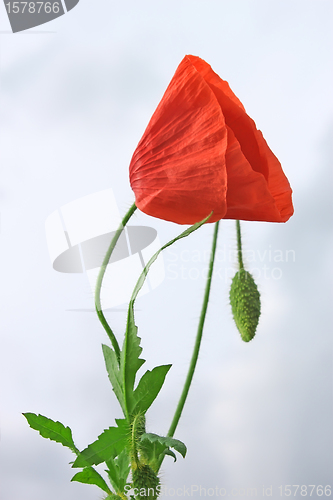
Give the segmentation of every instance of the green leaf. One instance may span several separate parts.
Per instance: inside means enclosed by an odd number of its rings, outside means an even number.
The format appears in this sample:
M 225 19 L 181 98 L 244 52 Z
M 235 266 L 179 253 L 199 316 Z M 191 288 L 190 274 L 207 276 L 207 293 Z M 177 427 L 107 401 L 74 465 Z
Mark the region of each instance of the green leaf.
M 117 464 L 119 468 L 119 475 L 120 479 L 124 481 L 124 486 L 126 482 L 130 471 L 130 459 L 127 450 L 123 450 L 123 451 L 117 458 Z
M 171 449 L 166 449 L 164 452 L 165 455 L 168 455 L 174 458 L 174 462 L 176 462 L 177 459 L 175 453 L 170 450 Z
M 71 481 L 75 481 L 88 484 L 93 484 L 97 486 L 102 489 L 102 490 L 108 494 L 112 494 L 112 493 L 104 479 L 102 477 L 94 468 L 90 467 L 85 467 L 82 471 L 74 475 Z
M 116 354 L 110 347 L 106 345 L 102 345 L 103 352 L 105 363 L 109 378 L 116 396 L 125 415 L 125 406 L 123 390 L 122 377 L 120 372 L 117 358 Z
M 28 422 L 30 427 L 38 431 L 42 437 L 47 438 L 53 441 L 60 443 L 64 446 L 70 448 L 74 453 L 78 454 L 79 452 L 75 446 L 72 436 L 72 432 L 70 428 L 65 426 L 58 421 L 56 422 L 42 415 L 37 415 L 33 413 L 23 413 Z
M 185 458 L 186 453 L 187 449 L 184 443 L 181 441 L 171 437 L 163 437 L 153 433 L 146 433 L 141 436 L 141 441 L 147 440 L 151 442 L 152 443 L 157 442 L 167 447 L 169 447 L 173 448 L 177 451 Z
M 116 459 L 110 459 L 105 461 L 108 468 L 106 471 L 109 477 L 109 479 L 113 487 L 116 491 L 119 490 L 119 472 L 118 467 L 116 463 Z
M 133 394 L 133 402 L 134 406 L 130 410 L 131 413 L 145 413 L 151 405 L 156 398 L 164 382 L 166 375 L 171 367 L 173 365 L 164 365 L 156 367 L 151 371 L 147 370 L 138 383 L 138 385 Z
M 94 443 L 90 444 L 86 449 L 82 451 L 75 461 L 72 467 L 84 467 L 87 465 L 97 465 L 119 455 L 123 449 L 127 446 L 129 431 L 127 421 L 123 419 L 116 419 L 117 427 L 111 427 L 103 432 Z
M 137 336 L 137 328 L 134 322 L 134 316 L 133 309 L 129 308 L 126 330 L 123 346 L 121 353 L 120 368 L 122 372 L 123 379 L 122 377 L 124 395 L 125 409 L 125 415 L 130 421 L 130 408 L 133 407 L 133 395 L 136 373 L 145 361 L 145 360 L 139 358 L 142 351 L 140 344 L 141 338 Z
M 153 468 L 157 461 L 159 457 L 162 453 L 172 456 L 176 462 L 176 456 L 169 448 L 173 448 L 181 454 L 185 458 L 186 453 L 187 449 L 184 443 L 178 440 L 171 437 L 164 437 L 151 433 L 144 433 L 141 437 L 141 441 L 140 448 L 142 445 L 142 450 L 143 452 L 152 464 Z
M 127 450 L 124 449 L 117 458 L 108 460 L 106 462 L 108 469 L 107 471 L 110 481 L 116 492 L 123 492 L 125 487 L 130 470 L 130 460 L 128 455 Z

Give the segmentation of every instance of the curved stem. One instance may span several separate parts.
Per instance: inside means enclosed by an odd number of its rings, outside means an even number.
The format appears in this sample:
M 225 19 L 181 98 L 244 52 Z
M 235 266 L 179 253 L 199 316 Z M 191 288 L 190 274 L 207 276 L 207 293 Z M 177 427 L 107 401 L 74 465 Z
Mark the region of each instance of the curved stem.
M 135 375 L 144 361 L 140 357 L 141 349 L 137 343 L 140 339 L 137 335 L 137 329 L 134 318 L 134 303 L 147 277 L 149 270 L 162 251 L 172 245 L 179 240 L 188 236 L 193 232 L 199 229 L 211 216 L 213 213 L 212 211 L 206 218 L 188 228 L 175 238 L 165 244 L 153 255 L 145 266 L 137 282 L 132 294 L 129 304 L 126 329 L 121 356 L 122 354 L 122 380 L 124 404 L 124 413 L 126 418 L 130 419 L 129 407 L 131 406 L 129 393 L 133 392 L 133 387 L 135 379 Z M 146 389 L 150 391 L 148 386 Z
M 242 255 L 242 249 L 241 234 L 240 221 L 238 220 L 236 220 L 236 224 L 237 242 L 237 253 L 238 257 L 239 269 L 244 269 L 244 267 Z
M 115 247 L 122 232 L 130 218 L 133 214 L 137 208 L 134 202 L 122 220 L 120 225 L 112 239 L 109 247 L 106 254 L 99 272 L 97 279 L 95 291 L 95 306 L 98 317 L 105 330 L 111 341 L 113 347 L 117 356 L 118 364 L 120 363 L 120 350 L 119 345 L 115 336 L 111 328 L 107 322 L 104 315 L 102 310 L 100 297 L 103 278 L 112 253 Z
M 175 431 L 182 413 L 193 377 L 197 362 L 202 338 L 204 324 L 209 300 L 215 256 L 219 226 L 219 220 L 215 224 L 210 259 L 204 296 L 195 343 L 186 379 L 173 419 L 168 432 L 167 436 L 173 437 Z M 159 469 L 163 460 L 163 458 L 159 461 L 158 469 Z

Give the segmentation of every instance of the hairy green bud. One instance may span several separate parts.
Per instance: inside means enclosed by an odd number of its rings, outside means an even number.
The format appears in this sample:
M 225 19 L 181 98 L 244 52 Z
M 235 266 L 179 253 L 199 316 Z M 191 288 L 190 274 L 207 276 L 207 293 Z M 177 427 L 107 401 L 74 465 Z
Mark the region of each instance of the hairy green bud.
M 236 274 L 233 279 L 231 285 L 229 297 L 235 323 L 241 335 L 243 341 L 248 342 L 255 336 L 256 330 L 259 320 L 261 308 L 260 299 L 260 294 L 254 281 L 253 276 L 242 267 Z
M 156 500 L 158 493 L 158 486 L 160 482 L 156 474 L 149 465 L 144 465 L 140 464 L 137 468 L 132 471 L 132 480 L 133 488 L 137 488 L 138 492 L 136 498 L 141 499 L 143 497 L 140 493 L 144 493 L 144 499 Z

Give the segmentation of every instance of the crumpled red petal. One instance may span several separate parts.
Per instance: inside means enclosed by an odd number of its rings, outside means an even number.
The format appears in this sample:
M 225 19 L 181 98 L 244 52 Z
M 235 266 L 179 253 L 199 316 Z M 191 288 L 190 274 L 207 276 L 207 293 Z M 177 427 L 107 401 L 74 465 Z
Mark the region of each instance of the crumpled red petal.
M 201 220 L 213 210 L 214 214 L 208 221 L 213 222 L 222 218 L 279 222 L 284 222 L 292 215 L 291 188 L 279 162 L 267 145 L 260 131 L 256 129 L 255 123 L 246 113 L 242 104 L 230 89 L 229 85 L 218 76 L 205 61 L 195 56 L 186 56 L 180 64 L 152 118 L 133 156 L 130 166 L 130 180 L 138 208 L 149 215 L 181 224 L 192 224 Z
M 229 219 L 250 220 L 261 221 L 282 222 L 279 210 L 277 209 L 274 198 L 270 193 L 267 187 L 267 182 L 265 178 L 261 173 L 254 171 L 243 153 L 239 143 L 236 138 L 232 130 L 228 127 L 228 147 L 226 156 L 228 183 L 227 200 L 227 211 L 224 218 Z
M 135 195 L 138 208 L 149 215 L 181 224 L 192 224 L 201 220 L 214 210 L 214 221 L 221 219 L 226 213 L 226 195 L 227 183 L 225 161 L 225 153 L 227 146 L 227 132 L 223 115 L 214 95 L 189 60 L 185 58 L 179 66 L 159 105 L 154 113 L 134 154 L 130 166 L 130 182 Z
M 230 89 L 229 85 L 218 76 L 206 62 L 196 56 L 189 56 L 192 62 L 201 74 L 214 93 L 222 109 L 228 129 L 227 170 L 228 185 L 227 198 L 227 204 L 228 208 L 224 218 L 231 219 L 277 222 L 286 222 L 294 212 L 291 198 L 292 190 L 279 162 L 268 146 L 261 132 L 257 130 L 254 122 L 246 113 L 242 104 Z

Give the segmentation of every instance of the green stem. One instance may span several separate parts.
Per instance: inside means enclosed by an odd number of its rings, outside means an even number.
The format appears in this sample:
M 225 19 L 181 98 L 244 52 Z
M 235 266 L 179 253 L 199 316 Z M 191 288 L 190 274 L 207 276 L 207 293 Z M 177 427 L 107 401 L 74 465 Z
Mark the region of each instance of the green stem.
M 244 267 L 242 255 L 242 249 L 241 234 L 240 221 L 238 220 L 236 220 L 236 224 L 237 242 L 237 249 L 239 268 L 240 270 L 245 268 Z
M 168 432 L 167 436 L 173 437 L 175 431 L 182 413 L 193 377 L 197 362 L 202 338 L 204 324 L 209 300 L 215 256 L 219 226 L 219 221 L 215 223 L 212 245 L 206 285 L 199 323 L 193 351 L 186 379 L 173 419 Z M 159 469 L 163 460 L 163 458 L 159 461 L 158 469 Z
M 95 291 L 95 306 L 98 317 L 106 332 L 111 341 L 113 347 L 117 356 L 118 364 L 120 363 L 120 350 L 119 345 L 115 336 L 111 328 L 107 322 L 104 315 L 102 310 L 100 297 L 103 278 L 112 253 L 116 245 L 121 234 L 130 218 L 133 214 L 137 208 L 134 202 L 122 220 L 120 225 L 112 239 L 109 247 L 106 254 L 99 272 L 97 279 Z
M 138 468 L 140 464 L 138 453 L 137 443 L 141 435 L 145 432 L 144 428 L 145 424 L 144 416 L 140 414 L 134 417 L 131 426 L 131 454 L 132 470 Z
M 134 307 L 135 301 L 146 279 L 150 268 L 162 251 L 172 245 L 177 241 L 188 236 L 193 232 L 199 229 L 211 216 L 213 212 L 211 212 L 206 218 L 188 228 L 175 238 L 163 245 L 150 259 L 144 268 L 139 278 L 133 291 L 128 310 L 127 323 L 124 341 L 122 351 L 122 376 L 124 403 L 124 412 L 127 419 L 129 419 L 130 415 L 128 410 L 130 405 L 128 399 L 130 391 L 133 390 L 134 379 L 132 378 L 133 374 L 133 370 L 137 371 L 142 364 L 143 360 L 137 359 L 134 364 L 133 358 L 135 350 L 132 338 L 137 336 L 137 329 L 134 318 Z

